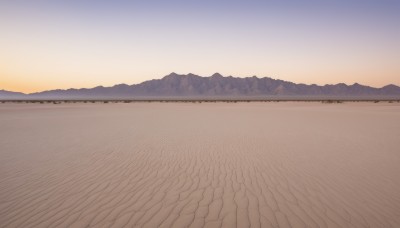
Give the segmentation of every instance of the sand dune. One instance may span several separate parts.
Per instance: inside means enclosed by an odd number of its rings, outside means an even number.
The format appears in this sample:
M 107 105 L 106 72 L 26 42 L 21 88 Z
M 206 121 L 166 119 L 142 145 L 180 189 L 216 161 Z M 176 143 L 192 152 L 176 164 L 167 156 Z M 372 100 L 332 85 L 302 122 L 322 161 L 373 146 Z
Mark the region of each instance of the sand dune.
M 250 103 L 234 104 L 133 103 L 129 104 L 0 104 L 0 227 L 400 227 L 400 105 L 384 103 L 375 104 L 369 103 L 322 104 L 318 103 Z

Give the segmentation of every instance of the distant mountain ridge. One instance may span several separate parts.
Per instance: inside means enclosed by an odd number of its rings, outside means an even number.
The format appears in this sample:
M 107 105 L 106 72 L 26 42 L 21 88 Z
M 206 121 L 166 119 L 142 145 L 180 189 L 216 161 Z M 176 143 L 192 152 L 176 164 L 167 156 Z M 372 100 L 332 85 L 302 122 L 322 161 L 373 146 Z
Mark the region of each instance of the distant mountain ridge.
M 7 91 L 5 90 L 0 90 L 0 99 L 18 99 L 18 98 L 27 96 L 26 94 L 18 92 Z
M 110 87 L 106 87 L 100 86 L 92 88 L 74 89 L 60 90 L 60 89 L 28 94 L 0 90 L 0 99 L 66 99 L 71 98 L 76 99 L 95 98 L 124 98 L 131 99 L 143 97 L 254 97 L 287 96 L 382 96 L 400 96 L 400 87 L 392 84 L 379 88 L 361 85 L 356 83 L 352 85 L 347 85 L 343 83 L 321 86 L 313 84 L 312 85 L 300 84 L 265 77 L 261 78 L 254 76 L 252 77 L 240 78 L 230 76 L 225 77 L 218 73 L 216 73 L 209 77 L 203 77 L 193 74 L 183 75 L 172 73 L 162 78 L 150 80 L 137 84 L 131 85 L 121 84 Z

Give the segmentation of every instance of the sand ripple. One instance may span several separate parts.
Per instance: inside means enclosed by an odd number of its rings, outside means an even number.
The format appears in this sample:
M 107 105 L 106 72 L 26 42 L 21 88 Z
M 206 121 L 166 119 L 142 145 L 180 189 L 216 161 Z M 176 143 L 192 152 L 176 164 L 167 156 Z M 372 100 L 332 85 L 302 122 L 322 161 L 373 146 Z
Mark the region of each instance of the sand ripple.
M 400 227 L 400 106 L 379 104 L 344 104 L 332 105 L 297 103 L 273 104 L 252 103 L 248 104 L 145 104 L 29 105 L 0 105 L 0 227 Z

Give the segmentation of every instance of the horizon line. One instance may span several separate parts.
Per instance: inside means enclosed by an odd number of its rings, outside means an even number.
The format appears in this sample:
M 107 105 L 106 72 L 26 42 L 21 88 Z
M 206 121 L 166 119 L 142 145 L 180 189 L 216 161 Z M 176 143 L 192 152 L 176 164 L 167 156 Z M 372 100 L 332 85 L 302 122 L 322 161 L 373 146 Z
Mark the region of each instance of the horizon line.
M 37 94 L 38 93 L 61 90 L 62 91 L 75 90 L 88 89 L 92 89 L 100 87 L 107 88 L 111 88 L 119 85 L 123 85 L 132 86 L 141 84 L 148 81 L 157 80 L 161 80 L 166 77 L 169 76 L 173 75 L 184 76 L 188 76 L 190 75 L 199 77 L 204 78 L 210 78 L 214 76 L 218 75 L 224 78 L 239 78 L 241 79 L 252 78 L 254 77 L 258 79 L 262 79 L 266 78 L 278 81 L 281 81 L 291 83 L 298 85 L 306 85 L 311 86 L 313 85 L 322 87 L 325 86 L 331 86 L 343 84 L 347 86 L 359 85 L 379 89 L 389 86 L 393 86 L 400 87 L 399 85 L 392 83 L 387 84 L 381 87 L 376 87 L 355 82 L 352 84 L 347 84 L 343 82 L 339 82 L 334 84 L 318 84 L 314 83 L 310 84 L 304 83 L 297 83 L 290 81 L 289 81 L 282 79 L 275 78 L 268 76 L 259 76 L 255 75 L 251 76 L 242 76 L 244 77 L 237 76 L 233 76 L 231 75 L 225 76 L 217 72 L 216 72 L 209 76 L 204 76 L 198 75 L 193 73 L 181 74 L 174 72 L 172 72 L 166 75 L 165 75 L 160 78 L 156 78 L 145 80 L 135 84 L 120 83 L 109 86 L 97 85 L 99 86 L 89 87 L 80 87 L 82 88 L 73 87 L 62 89 L 58 88 L 54 89 L 43 90 L 29 93 L 17 91 L 13 91 L 0 88 L 0 91 L 3 91 L 17 93 L 21 93 L 25 95 Z

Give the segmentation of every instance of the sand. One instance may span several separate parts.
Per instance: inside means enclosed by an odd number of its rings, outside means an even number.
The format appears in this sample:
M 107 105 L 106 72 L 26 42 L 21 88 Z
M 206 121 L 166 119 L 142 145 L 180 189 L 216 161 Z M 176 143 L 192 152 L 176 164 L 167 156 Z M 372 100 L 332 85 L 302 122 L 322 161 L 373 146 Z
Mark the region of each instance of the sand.
M 0 227 L 400 227 L 400 105 L 385 103 L 357 103 L 329 104 L 297 102 L 256 103 L 195 103 L 65 104 L 0 104 Z

